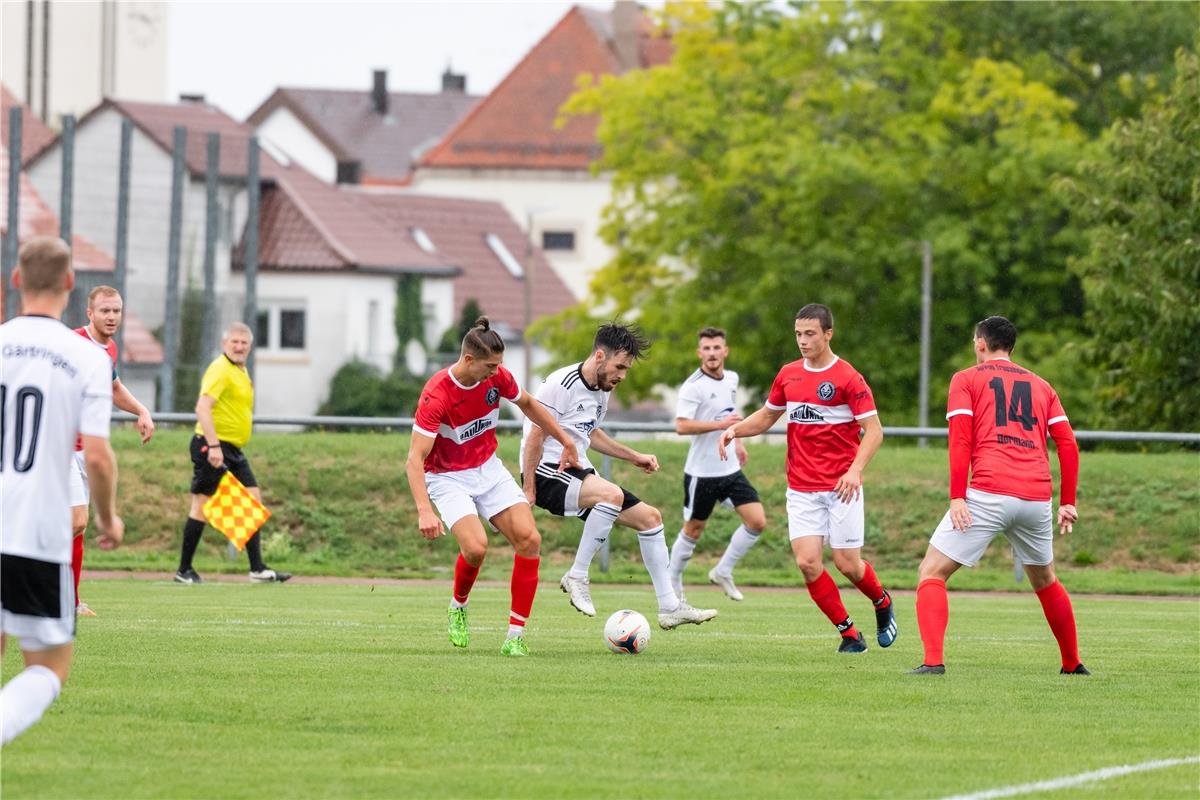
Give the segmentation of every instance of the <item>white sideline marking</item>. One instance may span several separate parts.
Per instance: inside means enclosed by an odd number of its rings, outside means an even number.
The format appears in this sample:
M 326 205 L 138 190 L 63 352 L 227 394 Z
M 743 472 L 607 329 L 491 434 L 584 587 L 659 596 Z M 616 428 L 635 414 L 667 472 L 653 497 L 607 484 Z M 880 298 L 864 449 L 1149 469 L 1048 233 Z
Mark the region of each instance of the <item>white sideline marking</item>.
M 1132 765 L 1109 767 L 1094 771 L 1071 776 L 966 794 L 947 797 L 941 800 L 990 800 L 1035 792 L 1057 790 L 1135 773 L 1200 762 L 1200 754 L 1192 757 L 1158 760 Z

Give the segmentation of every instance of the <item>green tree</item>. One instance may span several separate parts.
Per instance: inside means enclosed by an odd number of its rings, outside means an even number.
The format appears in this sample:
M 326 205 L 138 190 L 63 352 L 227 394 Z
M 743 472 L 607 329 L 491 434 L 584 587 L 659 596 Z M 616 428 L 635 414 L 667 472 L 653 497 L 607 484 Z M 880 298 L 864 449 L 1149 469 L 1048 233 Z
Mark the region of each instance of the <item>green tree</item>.
M 470 298 L 464 304 L 457 324 L 446 331 L 439 344 L 438 351 L 442 353 L 457 353 L 460 349 L 462 340 L 474 325 L 476 320 L 485 314 L 476 299 Z
M 1100 398 L 1110 426 L 1193 431 L 1200 429 L 1200 61 L 1195 50 L 1179 49 L 1175 61 L 1175 78 L 1169 96 L 1146 107 L 1140 119 L 1120 122 L 1110 128 L 1102 149 L 1082 166 L 1080 179 L 1062 182 L 1063 193 L 1072 199 L 1080 216 L 1091 225 L 1089 250 L 1072 265 L 1083 278 L 1089 306 L 1088 320 L 1096 335 L 1089 357 L 1102 371 Z
M 331 381 L 328 399 L 322 404 L 318 411 L 320 415 L 373 417 L 410 415 L 414 412 L 422 387 L 422 382 L 398 369 L 385 377 L 375 366 L 356 359 L 343 365 L 335 374 Z
M 544 322 L 534 332 L 560 355 L 585 351 L 594 326 L 589 307 L 635 318 L 658 339 L 689 342 L 697 328 L 714 323 L 731 331 L 732 361 L 747 386 L 764 393 L 780 364 L 798 357 L 790 332 L 794 311 L 808 301 L 826 302 L 837 317 L 834 347 L 869 377 L 892 423 L 913 418 L 917 406 L 920 240 L 930 239 L 935 250 L 934 374 L 959 368 L 972 323 L 990 313 L 1006 313 L 1020 325 L 1057 326 L 1079 317 L 1083 301 L 1077 278 L 1065 268 L 1066 258 L 1082 250 L 1063 199 L 1047 190 L 1054 175 L 1073 171 L 1086 138 L 1071 118 L 1075 105 L 1009 62 L 975 56 L 962 48 L 962 34 L 933 6 L 918 4 L 798 5 L 786 14 L 769 5 L 669 6 L 675 54 L 670 64 L 588 84 L 564 107 L 568 114 L 597 114 L 604 154 L 597 167 L 613 174 L 614 196 L 602 232 L 619 249 L 613 261 L 597 273 L 588 302 Z M 646 394 L 655 383 L 675 383 L 693 367 L 691 347 L 656 349 L 647 365 L 631 372 L 632 389 Z
M 406 360 L 406 348 L 409 342 L 416 341 L 424 345 L 424 316 L 421 301 L 422 279 L 419 274 L 407 273 L 398 277 L 396 281 L 396 298 L 394 312 L 394 325 L 397 338 L 397 349 L 393 357 L 394 370 L 407 374 L 411 373 Z

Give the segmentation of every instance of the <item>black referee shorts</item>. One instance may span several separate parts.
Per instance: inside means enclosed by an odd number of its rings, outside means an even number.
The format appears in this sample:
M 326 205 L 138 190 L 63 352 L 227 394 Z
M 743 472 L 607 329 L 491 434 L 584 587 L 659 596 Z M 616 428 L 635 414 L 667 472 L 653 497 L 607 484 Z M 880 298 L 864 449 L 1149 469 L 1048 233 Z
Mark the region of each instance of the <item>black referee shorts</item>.
M 225 470 L 214 468 L 207 460 L 208 444 L 202 435 L 196 434 L 190 442 L 190 453 L 194 468 L 190 491 L 194 494 L 210 496 L 214 493 Z M 256 487 L 257 481 L 249 463 L 241 449 L 225 441 L 220 441 L 225 466 L 245 487 Z
M 728 500 L 735 508 L 745 504 L 761 502 L 758 493 L 741 470 L 729 475 L 717 477 L 698 477 L 684 474 L 684 521 L 705 521 L 710 517 L 717 503 Z

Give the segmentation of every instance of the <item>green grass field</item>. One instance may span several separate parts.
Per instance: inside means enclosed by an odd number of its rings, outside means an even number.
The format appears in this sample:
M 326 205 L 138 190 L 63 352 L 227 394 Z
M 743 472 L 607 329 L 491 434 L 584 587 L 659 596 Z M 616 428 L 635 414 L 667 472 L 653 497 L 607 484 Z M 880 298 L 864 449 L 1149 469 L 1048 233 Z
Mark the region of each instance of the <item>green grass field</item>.
M 598 619 L 579 616 L 553 584 L 543 583 L 530 624 L 531 658 L 507 660 L 497 655 L 506 622 L 507 586 L 479 585 L 471 603 L 473 642 L 468 652 L 452 650 L 444 632 L 448 584 L 252 585 L 211 582 L 191 588 L 158 581 L 87 581 L 85 594 L 103 616 L 80 621 L 74 672 L 61 697 L 40 723 L 3 750 L 3 798 L 432 797 L 944 797 L 1200 753 L 1200 606 L 1195 599 L 1075 597 L 1083 659 L 1095 674 L 1089 678 L 1058 676 L 1058 652 L 1033 596 L 952 594 L 945 679 L 905 676 L 921 657 L 911 595 L 897 596 L 901 637 L 892 649 L 839 657 L 833 631 L 802 591 L 754 591 L 736 606 L 708 587 L 689 588 L 690 599 L 721 608 L 721 616 L 703 627 L 654 632 L 647 652 L 635 657 L 611 655 L 602 644 L 603 618 L 619 607 L 654 608 L 649 585 L 594 587 Z M 1200 766 L 1194 763 L 1026 797 L 1195 798 L 1200 790 Z M 865 599 L 846 593 L 850 613 L 869 620 Z M 5 681 L 21 667 L 12 647 L 2 663 Z
M 453 565 L 456 547 L 450 536 L 429 544 L 417 534 L 413 506 L 403 474 L 408 434 L 334 433 L 279 434 L 258 432 L 246 449 L 274 515 L 262 534 L 269 563 L 300 574 L 440 577 Z M 1056 557 L 1068 589 L 1093 592 L 1200 594 L 1200 453 L 1180 451 L 1165 453 L 1085 452 L 1082 457 L 1079 507 L 1082 517 L 1074 534 L 1056 541 Z M 929 535 L 946 510 L 947 461 L 943 443 L 922 451 L 899 439 L 886 441 L 866 474 L 867 538 L 865 553 L 888 586 L 912 588 Z M 127 546 L 110 553 L 89 549 L 86 564 L 95 569 L 175 569 L 191 469 L 186 450 L 190 431 L 164 429 L 142 448 L 130 430 L 122 429 L 113 435 L 121 466 L 121 508 L 127 524 Z M 785 447 L 751 442 L 747 473 L 763 496 L 769 528 L 737 569 L 740 583 L 796 587 L 799 581 L 790 556 L 784 524 Z M 686 441 L 673 437 L 636 444 L 660 457 L 661 471 L 650 477 L 619 461 L 613 477 L 663 511 L 669 543 L 679 528 Z M 581 531 L 580 523 L 537 512 L 548 570 L 561 568 L 573 555 Z M 1008 548 L 996 544 L 978 569 L 955 576 L 959 588 L 995 589 L 1013 587 Z M 692 569 L 699 575 L 719 557 L 737 520 L 732 512 L 718 508 L 701 543 Z M 612 539 L 615 580 L 642 580 L 636 537 L 619 531 Z M 200 573 L 244 571 L 245 559 L 227 561 L 222 537 L 209 529 L 196 564 Z M 501 435 L 499 455 L 515 470 L 517 438 Z M 492 537 L 498 553 L 505 552 L 502 537 Z

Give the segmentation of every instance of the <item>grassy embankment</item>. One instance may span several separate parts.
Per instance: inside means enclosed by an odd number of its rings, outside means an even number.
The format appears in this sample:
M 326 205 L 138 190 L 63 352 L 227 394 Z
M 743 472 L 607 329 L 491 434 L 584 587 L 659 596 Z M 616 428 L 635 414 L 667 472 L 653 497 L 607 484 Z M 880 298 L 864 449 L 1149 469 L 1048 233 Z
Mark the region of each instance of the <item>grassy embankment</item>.
M 448 577 L 456 549 L 450 536 L 429 544 L 419 536 L 403 470 L 408 434 L 352 433 L 256 434 L 247 451 L 274 516 L 263 530 L 269 563 L 302 574 Z M 1072 535 L 1057 539 L 1056 555 L 1065 583 L 1075 592 L 1200 594 L 1200 453 L 1083 453 L 1079 507 L 1083 518 Z M 192 466 L 187 457 L 188 431 L 164 429 L 144 448 L 128 429 L 113 435 L 121 466 L 120 497 L 127 528 L 127 546 L 110 554 L 89 547 L 87 568 L 174 569 Z M 911 588 L 930 533 L 946 509 L 947 465 L 943 446 L 921 451 L 897 440 L 884 445 L 867 473 L 867 555 L 889 586 Z M 747 473 L 762 494 L 768 513 L 768 530 L 739 567 L 737 579 L 744 584 L 800 586 L 790 559 L 783 516 L 785 481 L 783 446 L 751 443 Z M 621 461 L 615 465 L 614 478 L 663 511 L 670 542 L 679 528 L 685 442 L 666 439 L 637 445 L 659 457 L 661 472 L 648 477 Z M 581 524 L 536 512 L 545 543 L 543 579 L 556 579 L 577 545 Z M 997 540 L 980 568 L 959 573 L 951 586 L 966 589 L 1014 589 L 1008 546 Z M 723 549 L 737 517 L 729 510 L 717 509 L 686 578 L 700 583 Z M 606 575 L 593 567 L 593 581 L 646 582 L 633 534 L 619 529 L 612 540 L 612 567 Z M 222 536 L 209 529 L 196 565 L 200 573 L 244 570 L 245 560 L 229 561 Z M 497 534 L 483 577 L 504 578 L 510 565 L 508 545 Z M 502 435 L 499 455 L 515 470 L 517 439 Z

